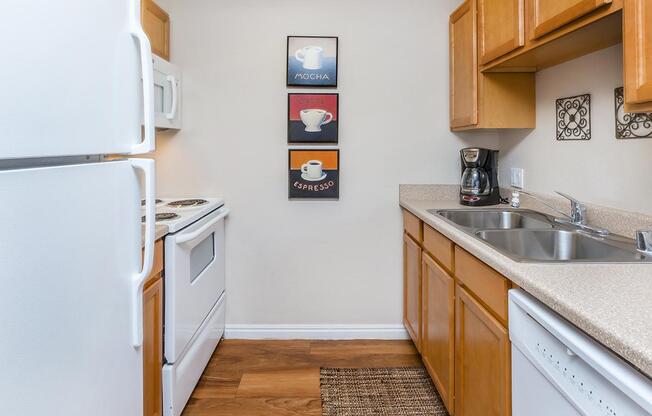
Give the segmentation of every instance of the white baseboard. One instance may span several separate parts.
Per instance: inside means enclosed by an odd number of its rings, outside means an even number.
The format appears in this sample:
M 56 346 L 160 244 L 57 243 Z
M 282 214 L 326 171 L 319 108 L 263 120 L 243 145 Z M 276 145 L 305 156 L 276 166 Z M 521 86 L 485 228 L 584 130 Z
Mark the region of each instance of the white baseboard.
M 395 340 L 409 339 L 409 336 L 403 325 L 285 325 L 239 325 L 227 324 L 225 330 L 225 339 L 239 339 L 258 340 L 262 339 L 281 340 L 303 339 L 314 340 L 355 340 L 362 339 Z

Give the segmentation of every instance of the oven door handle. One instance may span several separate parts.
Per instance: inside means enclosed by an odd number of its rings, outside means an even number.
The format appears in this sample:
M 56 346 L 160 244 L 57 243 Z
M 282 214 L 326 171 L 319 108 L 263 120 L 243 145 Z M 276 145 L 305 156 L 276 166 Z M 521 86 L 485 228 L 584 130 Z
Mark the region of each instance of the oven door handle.
M 206 224 L 198 229 L 190 233 L 177 236 L 175 240 L 176 244 L 183 244 L 187 243 L 196 239 L 213 226 L 223 219 L 228 215 L 230 211 L 228 208 L 224 208 L 223 212 L 210 221 Z

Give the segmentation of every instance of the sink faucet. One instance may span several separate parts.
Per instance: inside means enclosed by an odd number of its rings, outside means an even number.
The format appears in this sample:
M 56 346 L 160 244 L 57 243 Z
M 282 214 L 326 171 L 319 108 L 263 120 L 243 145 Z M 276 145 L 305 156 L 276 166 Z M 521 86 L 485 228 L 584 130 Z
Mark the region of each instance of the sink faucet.
M 567 194 L 555 190 L 557 194 L 569 200 L 571 204 L 571 210 L 569 215 L 534 195 L 521 189 L 514 188 L 514 194 L 525 194 L 551 209 L 566 218 L 555 218 L 555 221 L 559 223 L 572 225 L 587 231 L 593 232 L 602 235 L 607 235 L 611 233 L 606 229 L 587 225 L 587 209 L 585 205 L 575 198 Z M 516 195 L 517 201 L 518 199 L 518 195 Z
M 571 204 L 571 211 L 570 215 L 566 215 L 570 218 L 570 221 L 575 225 L 586 225 L 587 221 L 586 216 L 586 206 L 582 204 L 579 200 L 567 194 L 558 191 L 554 191 L 559 195 L 569 200 Z
M 638 251 L 648 255 L 652 255 L 652 230 L 636 230 L 636 237 L 637 247 Z

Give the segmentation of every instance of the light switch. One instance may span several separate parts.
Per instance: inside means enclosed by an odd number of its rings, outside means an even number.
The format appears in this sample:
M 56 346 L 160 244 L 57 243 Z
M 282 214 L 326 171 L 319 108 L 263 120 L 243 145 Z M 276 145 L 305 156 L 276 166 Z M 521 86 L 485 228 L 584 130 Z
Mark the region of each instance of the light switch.
M 524 169 L 520 168 L 511 168 L 511 186 L 519 188 L 524 188 Z

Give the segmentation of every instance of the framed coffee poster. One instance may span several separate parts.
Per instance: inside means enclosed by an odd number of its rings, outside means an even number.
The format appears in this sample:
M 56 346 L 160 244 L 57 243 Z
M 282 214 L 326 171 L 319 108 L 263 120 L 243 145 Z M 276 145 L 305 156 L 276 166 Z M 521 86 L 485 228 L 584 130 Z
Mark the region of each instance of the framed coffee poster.
M 338 131 L 339 95 L 335 93 L 323 94 L 291 93 L 288 96 L 288 143 L 292 144 L 307 143 L 319 143 L 338 144 Z
M 337 87 L 338 47 L 338 37 L 298 36 L 288 36 L 287 43 L 287 52 L 288 56 L 287 71 L 287 86 L 313 87 Z
M 289 199 L 339 199 L 339 149 L 316 150 L 289 149 Z

